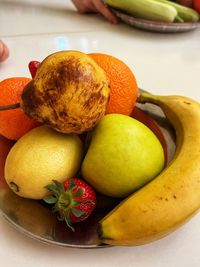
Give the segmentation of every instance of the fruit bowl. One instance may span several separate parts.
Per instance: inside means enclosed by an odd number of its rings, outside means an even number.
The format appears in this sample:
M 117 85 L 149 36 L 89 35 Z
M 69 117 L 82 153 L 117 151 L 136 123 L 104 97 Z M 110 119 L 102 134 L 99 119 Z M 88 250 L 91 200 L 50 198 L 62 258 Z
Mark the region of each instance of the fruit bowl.
M 65 223 L 58 221 L 56 215 L 51 212 L 51 211 L 43 201 L 38 201 L 22 198 L 13 193 L 9 188 L 6 183 L 3 176 L 3 172 L 6 155 L 4 152 L 0 157 L 0 212 L 5 219 L 20 232 L 30 237 L 49 244 L 64 247 L 87 248 L 97 248 L 108 247 L 109 245 L 102 244 L 98 237 L 97 229 L 99 220 L 105 216 L 120 200 L 114 198 L 112 202 L 100 194 L 97 198 L 97 207 L 94 213 L 86 220 L 75 225 L 75 233 L 68 229 Z M 164 136 L 167 146 L 167 160 L 166 165 L 168 165 L 172 158 L 175 150 L 175 142 L 174 133 L 172 128 L 161 109 L 155 105 L 149 104 L 137 104 L 137 106 L 150 115 L 157 123 Z M 1 150 L 5 150 L 8 152 L 12 144 L 2 137 L 1 138 Z
M 163 22 L 153 21 L 142 19 L 136 18 L 125 13 L 116 9 L 112 8 L 112 12 L 119 18 L 124 22 L 129 25 L 144 30 L 156 32 L 165 33 L 173 33 L 184 32 L 194 30 L 198 28 L 200 28 L 200 21 L 196 22 L 189 22 L 173 23 L 175 22 L 169 23 Z

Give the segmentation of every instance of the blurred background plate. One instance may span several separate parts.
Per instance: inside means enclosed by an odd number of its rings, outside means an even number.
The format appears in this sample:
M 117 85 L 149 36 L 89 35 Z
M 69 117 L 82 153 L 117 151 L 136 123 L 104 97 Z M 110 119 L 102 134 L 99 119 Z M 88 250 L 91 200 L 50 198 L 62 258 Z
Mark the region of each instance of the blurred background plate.
M 200 27 L 200 21 L 196 22 L 180 23 L 170 23 L 154 21 L 147 20 L 136 18 L 127 14 L 123 13 L 123 12 L 116 9 L 112 8 L 112 12 L 119 18 L 128 25 L 133 26 L 140 29 L 145 30 L 163 33 L 173 33 L 184 32 L 194 30 Z

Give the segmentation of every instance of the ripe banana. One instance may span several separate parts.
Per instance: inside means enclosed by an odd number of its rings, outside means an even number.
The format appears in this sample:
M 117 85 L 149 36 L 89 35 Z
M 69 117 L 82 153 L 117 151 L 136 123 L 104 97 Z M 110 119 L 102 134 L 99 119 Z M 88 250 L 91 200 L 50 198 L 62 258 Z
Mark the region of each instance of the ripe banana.
M 186 97 L 178 96 L 159 96 L 145 93 L 141 93 L 138 101 L 142 103 L 149 102 L 160 106 L 168 119 L 174 127 L 176 134 L 176 151 L 172 160 L 167 168 L 151 182 L 135 193 L 126 199 L 99 222 L 99 235 L 103 243 L 114 245 L 126 245 L 128 246 L 145 244 L 161 238 L 173 231 L 192 217 L 200 209 L 200 115 L 200 103 Z

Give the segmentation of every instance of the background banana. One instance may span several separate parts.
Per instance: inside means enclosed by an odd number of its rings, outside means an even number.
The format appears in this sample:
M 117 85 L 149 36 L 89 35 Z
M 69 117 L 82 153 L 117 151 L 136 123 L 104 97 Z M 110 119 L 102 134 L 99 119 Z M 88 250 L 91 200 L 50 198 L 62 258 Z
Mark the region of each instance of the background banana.
M 99 232 L 101 240 L 105 243 L 113 245 L 139 245 L 151 242 L 161 238 L 168 234 L 190 219 L 200 208 L 200 115 L 200 104 L 186 97 L 176 96 L 159 96 L 143 93 L 139 96 L 139 102 L 143 103 L 148 102 L 153 103 L 160 106 L 175 129 L 176 135 L 176 151 L 173 159 L 168 167 L 158 176 L 154 180 L 126 199 L 121 203 L 105 217 L 99 222 Z
M 161 3 L 163 3 L 169 5 L 170 5 L 176 9 L 178 13 L 178 17 L 182 19 L 184 23 L 185 22 L 195 22 L 199 20 L 199 16 L 198 12 L 191 8 L 178 4 L 178 3 L 166 0 L 155 0 Z
M 173 22 L 175 19 L 177 15 L 177 10 L 172 6 L 157 2 L 156 0 L 136 0 L 138 1 L 132 0 L 122 0 L 124 1 L 118 0 L 105 0 L 105 3 L 109 5 L 111 7 L 119 9 L 128 13 L 129 14 L 139 18 L 147 19 L 156 21 L 169 22 Z
M 199 14 L 193 9 L 168 0 L 136 0 L 138 1 L 132 0 L 105 0 L 103 1 L 111 7 L 116 8 L 125 12 L 135 17 L 149 20 L 165 22 L 195 22 L 199 20 Z

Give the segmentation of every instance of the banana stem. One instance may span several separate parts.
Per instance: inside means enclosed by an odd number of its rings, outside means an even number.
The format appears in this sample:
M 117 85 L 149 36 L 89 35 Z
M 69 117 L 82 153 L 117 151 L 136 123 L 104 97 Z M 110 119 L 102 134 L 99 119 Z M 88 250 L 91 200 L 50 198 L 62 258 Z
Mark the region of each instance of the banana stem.
M 20 108 L 20 103 L 16 103 L 14 104 L 2 106 L 0 106 L 0 111 L 2 111 L 14 109 Z
M 137 100 L 138 103 L 145 103 L 147 102 L 158 105 L 159 100 L 158 96 L 150 94 L 151 93 L 142 92 L 139 96 Z

